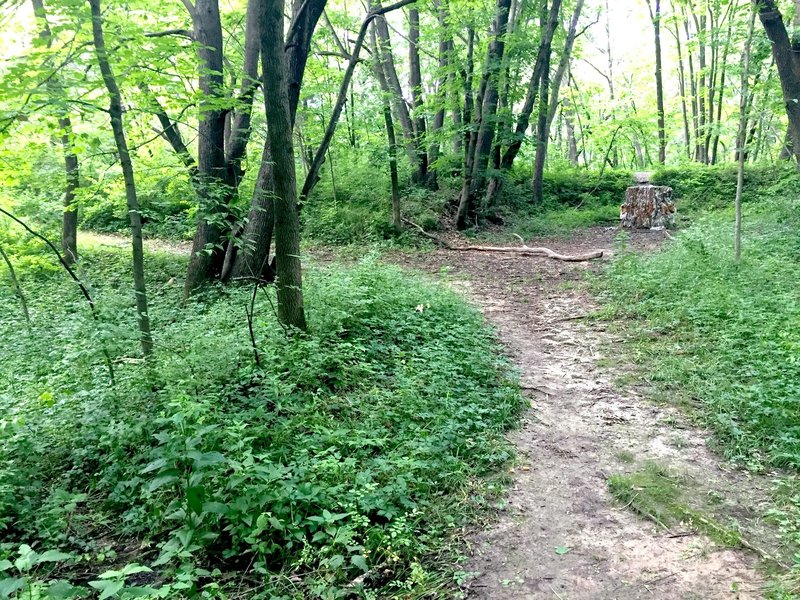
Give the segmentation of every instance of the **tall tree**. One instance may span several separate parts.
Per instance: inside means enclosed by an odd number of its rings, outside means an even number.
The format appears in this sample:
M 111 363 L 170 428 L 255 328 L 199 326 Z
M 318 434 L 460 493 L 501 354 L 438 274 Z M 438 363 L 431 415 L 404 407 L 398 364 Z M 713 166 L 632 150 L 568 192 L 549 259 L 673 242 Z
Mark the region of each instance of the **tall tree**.
M 537 125 L 536 138 L 536 150 L 532 183 L 534 203 L 542 203 L 544 199 L 543 194 L 543 186 L 544 170 L 549 137 L 551 107 L 550 102 L 557 103 L 557 89 L 552 100 L 550 96 L 550 67 L 552 52 L 552 44 L 545 49 L 546 55 L 543 60 L 544 68 L 542 72 L 540 98 L 540 107 Z M 565 52 L 570 51 L 576 34 L 577 20 L 580 15 L 579 10 L 574 16 L 565 46 Z M 553 0 L 549 18 L 558 21 L 558 11 L 560 4 L 558 0 Z M 555 29 L 554 25 L 548 22 L 547 29 Z M 580 3 L 575 7 L 581 9 Z M 563 71 L 559 71 L 562 78 Z
M 662 17 L 660 0 L 655 0 L 655 5 L 654 9 L 649 0 L 647 4 L 654 30 L 655 52 L 655 70 L 658 122 L 659 156 L 659 164 L 664 165 L 666 161 L 666 142 L 665 119 L 663 75 L 662 62 L 661 31 L 661 23 Z
M 484 185 L 489 156 L 493 144 L 495 129 L 495 116 L 499 99 L 498 86 L 498 78 L 505 48 L 505 34 L 508 21 L 511 0 L 497 0 L 493 28 L 494 35 L 487 51 L 484 74 L 482 85 L 483 89 L 477 132 L 473 146 L 471 172 L 465 174 L 457 215 L 457 225 L 459 229 L 466 229 L 468 215 Z
M 270 279 L 274 276 L 269 260 L 274 224 L 274 208 L 272 200 L 274 192 L 273 173 L 273 162 L 269 138 L 263 146 L 260 166 L 247 219 L 239 236 L 239 244 L 233 244 L 225 261 L 231 264 L 222 272 L 234 278 L 251 277 Z M 292 24 L 284 46 L 286 55 L 288 95 L 291 121 L 295 123 L 303 80 L 310 51 L 312 35 L 326 5 L 326 0 L 294 0 Z M 260 39 L 256 44 L 260 48 Z
M 296 198 L 295 162 L 293 148 L 292 123 L 284 46 L 284 0 L 264 0 L 265 5 L 261 19 L 262 42 L 261 46 L 265 108 L 269 140 L 274 164 L 274 194 L 276 274 L 278 317 L 283 324 L 302 330 L 306 329 L 301 269 L 299 221 Z
M 413 4 L 408 13 L 409 21 L 409 83 L 412 99 L 412 120 L 415 146 L 417 155 L 416 168 L 413 179 L 417 184 L 428 183 L 428 158 L 426 144 L 426 121 L 424 111 L 422 79 L 419 46 L 420 26 L 418 9 Z
M 737 139 L 737 184 L 735 202 L 735 231 L 734 254 L 735 262 L 739 264 L 741 257 L 742 207 L 742 195 L 744 183 L 744 166 L 746 158 L 745 146 L 747 139 L 747 130 L 748 116 L 747 111 L 749 99 L 748 89 L 750 76 L 751 46 L 754 31 L 755 17 L 755 10 L 751 10 L 748 32 L 742 57 L 742 64 L 739 127 Z
M 800 60 L 796 60 L 790 39 L 781 14 L 774 0 L 752 0 L 758 11 L 760 20 L 771 42 L 773 58 L 779 74 L 792 141 L 792 150 L 800 166 Z
M 124 178 L 126 199 L 131 229 L 134 291 L 142 351 L 146 357 L 152 353 L 153 343 L 151 333 L 145 282 L 141 211 L 137 196 L 133 167 L 123 124 L 123 113 L 121 93 L 112 70 L 105 44 L 100 0 L 89 0 L 92 18 L 92 29 L 95 52 L 104 83 L 109 95 L 109 112 L 113 134 Z

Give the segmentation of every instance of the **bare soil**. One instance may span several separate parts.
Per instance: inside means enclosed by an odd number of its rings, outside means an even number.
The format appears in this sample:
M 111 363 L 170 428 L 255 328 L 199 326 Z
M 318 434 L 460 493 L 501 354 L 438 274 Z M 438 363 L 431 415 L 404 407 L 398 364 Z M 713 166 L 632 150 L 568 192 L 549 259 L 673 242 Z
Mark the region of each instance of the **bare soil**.
M 663 599 L 762 598 L 766 581 L 758 551 L 722 546 L 687 525 L 666 529 L 623 506 L 608 492 L 609 476 L 633 472 L 652 460 L 678 474 L 694 499 L 715 498 L 718 504 L 711 518 L 727 525 L 735 521 L 750 545 L 777 555 L 777 537 L 761 519 L 769 504 L 770 477 L 736 470 L 708 448 L 709 432 L 692 425 L 679 409 L 648 400 L 645 377 L 640 373 L 640 384 L 619 386 L 619 376 L 636 372 L 620 366 L 620 341 L 607 331 L 608 323 L 582 318 L 599 308 L 587 290 L 585 271 L 602 267 L 602 262 L 572 263 L 495 253 L 467 253 L 439 250 L 428 253 L 393 256 L 393 261 L 443 277 L 480 306 L 519 370 L 523 387 L 532 402 L 520 428 L 508 434 L 518 450 L 518 461 L 512 470 L 513 483 L 498 519 L 470 539 L 472 554 L 463 569 L 475 575 L 465 587 L 469 598 Z M 615 228 L 594 228 L 565 239 L 533 240 L 527 245 L 548 247 L 568 255 L 598 249 L 614 249 Z M 647 231 L 631 234 L 632 247 L 650 251 L 657 249 L 667 234 Z

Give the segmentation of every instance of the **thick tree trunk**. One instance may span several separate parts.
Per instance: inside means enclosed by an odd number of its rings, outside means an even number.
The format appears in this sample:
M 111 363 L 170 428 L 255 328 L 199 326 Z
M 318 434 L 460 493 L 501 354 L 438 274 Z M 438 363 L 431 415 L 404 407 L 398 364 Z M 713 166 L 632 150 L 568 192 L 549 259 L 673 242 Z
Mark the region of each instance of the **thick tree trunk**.
M 261 22 L 262 38 L 261 52 L 264 77 L 263 82 L 268 133 L 273 159 L 275 193 L 274 197 L 277 295 L 279 319 L 284 325 L 306 330 L 302 285 L 302 276 L 300 256 L 299 218 L 296 199 L 295 163 L 293 149 L 292 125 L 283 32 L 283 0 L 264 0 L 265 4 Z
M 71 118 L 66 111 L 62 111 L 58 118 L 65 166 L 64 210 L 62 220 L 61 243 L 64 258 L 71 264 L 78 259 L 77 237 L 78 213 L 76 203 L 76 192 L 80 184 L 79 167 L 78 159 L 75 151 Z M 31 0 L 34 14 L 40 25 L 39 37 L 49 48 L 52 44 L 52 33 L 47 18 L 47 13 L 42 0 Z M 56 96 L 61 86 L 57 72 L 47 81 L 47 87 L 53 102 L 57 104 Z
M 797 100 L 800 96 L 800 61 L 795 58 L 791 42 L 789 37 L 780 12 L 774 0 L 754 0 L 754 4 L 757 8 L 761 22 L 771 42 L 773 55 L 781 83 L 787 115 L 789 119 L 793 150 L 796 159 L 800 165 L 800 104 Z
M 224 259 L 222 239 L 234 182 L 228 175 L 225 154 L 225 113 L 222 109 L 223 71 L 223 40 L 218 0 L 197 0 L 192 14 L 194 33 L 200 66 L 199 87 L 201 92 L 198 129 L 198 155 L 195 185 L 199 207 L 198 223 L 194 238 L 184 289 L 184 298 L 188 297 L 195 289 L 206 281 L 220 274 Z
M 261 277 L 270 281 L 274 275 L 268 259 L 273 236 L 274 218 L 274 208 L 272 200 L 274 189 L 270 145 L 267 139 L 262 152 L 262 159 L 248 217 L 240 237 L 240 244 L 244 247 L 237 251 L 235 245 L 228 260 L 233 266 L 222 270 L 233 278 L 250 277 Z M 295 0 L 293 12 L 293 26 L 285 48 L 287 67 L 287 79 L 290 115 L 293 125 L 295 120 L 305 68 L 310 50 L 311 38 L 316 25 L 324 10 L 326 0 Z
M 151 333 L 145 282 L 141 214 L 136 191 L 133 168 L 125 134 L 122 117 L 123 113 L 121 94 L 109 62 L 104 39 L 100 0 L 89 0 L 92 17 L 93 40 L 100 70 L 109 95 L 109 112 L 113 134 L 124 178 L 127 204 L 131 226 L 133 267 L 133 280 L 141 346 L 144 356 L 152 354 L 153 344 Z
M 489 155 L 492 148 L 495 128 L 495 117 L 499 95 L 498 88 L 497 73 L 501 65 L 505 48 L 505 36 L 511 0 L 497 0 L 494 27 L 494 38 L 487 52 L 484 91 L 481 104 L 479 125 L 475 145 L 471 176 L 465 180 L 457 215 L 457 227 L 465 230 L 468 215 L 484 184 Z

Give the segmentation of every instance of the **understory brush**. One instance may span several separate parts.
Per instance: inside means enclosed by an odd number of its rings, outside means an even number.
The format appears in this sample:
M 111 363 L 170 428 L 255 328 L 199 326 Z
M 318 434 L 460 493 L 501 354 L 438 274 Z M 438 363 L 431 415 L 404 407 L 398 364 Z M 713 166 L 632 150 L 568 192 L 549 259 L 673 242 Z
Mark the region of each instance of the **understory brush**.
M 515 423 L 522 404 L 515 379 L 478 312 L 449 291 L 368 258 L 355 266 L 312 267 L 307 271 L 306 304 L 310 322 L 309 334 L 288 334 L 275 322 L 273 289 L 259 291 L 255 307 L 256 362 L 245 316 L 253 288 L 211 287 L 183 308 L 178 303 L 185 260 L 169 254 L 148 254 L 147 269 L 156 355 L 145 363 L 138 356 L 126 251 L 83 247 L 81 268 L 98 303 L 100 322 L 93 322 L 82 299 L 58 270 L 17 268 L 33 322 L 27 331 L 11 286 L 0 286 L 5 311 L 0 317 L 4 347 L 0 371 L 0 597 L 101 597 L 305 598 L 369 597 L 427 593 L 453 585 L 460 576 L 453 571 L 462 528 L 501 491 L 498 474 L 513 454 L 502 433 Z M 102 351 L 111 354 L 117 385 L 110 385 Z

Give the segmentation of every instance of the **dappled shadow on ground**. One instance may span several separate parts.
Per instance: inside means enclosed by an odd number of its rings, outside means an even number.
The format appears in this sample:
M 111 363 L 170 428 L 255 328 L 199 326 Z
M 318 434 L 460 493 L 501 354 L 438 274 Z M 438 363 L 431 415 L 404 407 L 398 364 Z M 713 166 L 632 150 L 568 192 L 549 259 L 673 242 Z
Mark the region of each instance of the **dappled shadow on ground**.
M 709 433 L 690 424 L 676 408 L 648 400 L 645 375 L 623 365 L 619 339 L 608 332 L 606 322 L 584 318 L 598 308 L 585 283 L 586 270 L 599 270 L 603 263 L 568 263 L 496 253 L 462 253 L 438 250 L 426 253 L 391 255 L 389 260 L 442 277 L 481 306 L 487 319 L 495 326 L 510 357 L 519 367 L 522 385 L 532 404 L 519 429 L 509 434 L 520 453 L 505 507 L 490 528 L 471 537 L 472 555 L 464 569 L 477 575 L 467 585 L 469 597 L 498 599 L 511 598 L 661 598 L 665 599 L 762 598 L 765 576 L 757 570 L 759 551 L 726 547 L 698 531 L 697 522 L 663 525 L 644 518 L 613 498 L 607 485 L 610 476 L 634 473 L 654 463 L 676 475 L 687 506 L 702 506 L 710 522 L 740 527 L 747 544 L 772 555 L 779 543 L 761 519 L 769 504 L 769 479 L 735 470 L 707 448 Z M 594 228 L 565 239 L 527 241 L 529 246 L 547 246 L 562 253 L 577 254 L 595 249 L 613 250 L 618 229 Z M 656 250 L 668 233 L 644 231 L 631 233 L 629 243 L 634 250 Z M 617 381 L 624 375 L 631 383 L 621 387 Z

